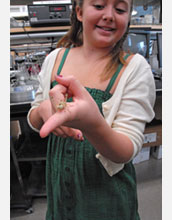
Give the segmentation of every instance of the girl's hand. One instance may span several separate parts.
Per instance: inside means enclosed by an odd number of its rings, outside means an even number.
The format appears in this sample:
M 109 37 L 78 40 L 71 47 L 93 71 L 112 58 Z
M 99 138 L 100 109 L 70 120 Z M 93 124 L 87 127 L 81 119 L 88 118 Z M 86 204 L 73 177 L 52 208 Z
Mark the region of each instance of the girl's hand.
M 65 137 L 69 137 L 79 140 L 83 140 L 82 132 L 80 130 L 71 128 L 64 126 L 60 126 L 55 128 L 52 130 L 52 134 L 53 133 L 57 136 Z M 51 117 L 54 111 L 53 108 L 52 104 L 50 100 L 46 100 L 42 102 L 39 107 L 39 114 L 41 117 L 44 123 Z
M 92 129 L 96 128 L 101 120 L 103 116 L 102 116 L 96 103 L 87 91 L 80 83 L 78 80 L 71 76 L 63 77 L 57 76 L 56 79 L 59 84 L 52 89 L 49 94 L 50 95 L 53 107 L 53 115 L 45 122 L 40 131 L 40 136 L 45 137 L 56 128 L 62 126 L 66 126 L 78 129 L 83 132 Z M 68 102 L 64 105 L 64 109 L 57 109 L 59 102 L 61 103 L 65 102 L 65 96 L 66 94 L 74 99 L 72 102 Z

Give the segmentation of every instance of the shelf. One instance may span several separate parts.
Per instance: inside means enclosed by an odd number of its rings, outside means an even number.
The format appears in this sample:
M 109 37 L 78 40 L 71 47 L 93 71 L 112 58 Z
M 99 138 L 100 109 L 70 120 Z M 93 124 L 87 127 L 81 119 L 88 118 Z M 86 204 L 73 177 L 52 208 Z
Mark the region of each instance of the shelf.
M 53 26 L 49 27 L 26 27 L 22 28 L 24 27 L 11 28 L 10 31 L 11 34 L 21 33 L 25 32 L 29 33 L 34 32 L 44 32 L 61 31 L 65 31 L 69 30 L 70 26 Z M 162 30 L 162 25 L 143 24 L 138 24 L 140 25 L 130 25 L 130 28 L 133 29 L 146 29 L 144 28 L 148 29 L 157 30 Z
M 23 102 L 19 103 L 10 103 L 10 120 L 15 120 L 20 118 L 24 118 L 26 117 L 29 110 L 31 106 L 31 102 Z
M 133 29 L 143 29 L 158 30 L 162 30 L 162 25 L 161 24 L 157 25 L 149 24 L 140 24 L 138 25 L 130 25 L 130 28 Z
M 57 26 L 53 27 L 23 27 L 25 28 L 21 27 L 13 28 L 10 29 L 10 33 L 13 34 L 27 32 L 43 32 L 58 31 L 64 31 L 69 30 L 70 26 Z
M 49 43 L 54 44 L 52 43 L 56 42 L 68 32 L 64 30 L 63 31 L 59 31 L 53 32 L 49 31 L 45 32 L 46 31 L 38 32 L 23 32 L 12 34 L 10 36 L 10 42 L 11 46 L 26 44 L 45 44 Z

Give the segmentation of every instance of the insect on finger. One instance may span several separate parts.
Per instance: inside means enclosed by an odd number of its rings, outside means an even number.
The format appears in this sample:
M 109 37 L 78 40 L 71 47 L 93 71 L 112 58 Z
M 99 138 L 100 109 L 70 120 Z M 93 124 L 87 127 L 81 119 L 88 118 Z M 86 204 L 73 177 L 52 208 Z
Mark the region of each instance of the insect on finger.
M 66 92 L 65 97 L 65 99 L 60 101 L 58 104 L 59 105 L 56 105 L 57 110 L 61 110 L 65 109 L 65 108 L 67 104 L 66 105 L 67 101 L 68 95 Z
M 68 95 L 66 92 L 64 100 L 60 100 L 57 105 L 56 102 L 55 104 L 54 97 L 52 96 L 50 96 L 50 98 L 54 108 L 55 108 L 56 111 L 59 111 L 60 109 L 60 111 L 64 109 L 65 109 L 67 101 Z

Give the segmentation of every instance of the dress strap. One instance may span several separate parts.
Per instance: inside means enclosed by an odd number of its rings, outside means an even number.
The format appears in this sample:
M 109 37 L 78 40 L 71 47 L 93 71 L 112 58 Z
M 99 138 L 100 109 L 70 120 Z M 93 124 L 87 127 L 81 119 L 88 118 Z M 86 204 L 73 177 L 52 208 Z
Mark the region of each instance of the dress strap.
M 120 63 L 118 66 L 117 71 L 116 69 L 115 75 L 114 73 L 105 91 L 108 92 L 110 92 L 111 89 L 115 82 L 115 81 L 117 78 L 121 70 L 124 65 Z M 126 54 L 124 57 L 125 62 L 127 59 L 130 55 L 131 54 Z
M 69 51 L 69 48 L 66 48 L 61 61 L 59 67 L 57 71 L 57 75 L 59 75 L 61 71 L 67 56 Z M 55 80 L 51 82 L 51 88 L 52 88 L 56 85 L 58 84 L 56 80 Z
M 57 71 L 57 75 L 59 75 L 61 71 L 67 56 L 69 51 L 69 48 L 66 48 L 62 58 L 61 62 Z

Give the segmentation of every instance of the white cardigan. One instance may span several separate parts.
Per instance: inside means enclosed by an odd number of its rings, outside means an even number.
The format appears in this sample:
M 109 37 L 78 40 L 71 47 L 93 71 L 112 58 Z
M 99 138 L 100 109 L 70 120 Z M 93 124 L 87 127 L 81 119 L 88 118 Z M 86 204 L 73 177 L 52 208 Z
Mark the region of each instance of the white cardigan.
M 138 54 L 135 54 L 127 66 L 122 74 L 114 93 L 111 98 L 102 104 L 103 113 L 106 121 L 115 131 L 120 132 L 128 136 L 131 140 L 133 144 L 134 148 L 134 152 L 131 161 L 138 153 L 142 147 L 144 138 L 143 133 L 145 128 L 145 124 L 153 119 L 154 115 L 153 107 L 155 100 L 155 84 L 152 72 L 150 66 L 145 59 L 145 58 Z M 31 108 L 28 113 L 27 119 L 29 124 L 31 128 L 37 132 L 40 131 L 32 126 L 29 119 L 29 115 L 32 109 L 40 105 L 41 102 L 46 99 L 49 99 L 49 93 L 51 80 L 51 76 L 52 70 L 54 66 L 55 60 L 60 49 L 60 48 L 53 50 L 45 59 L 41 71 L 39 75 L 39 80 L 40 84 L 35 96 L 35 100 L 31 104 Z M 99 153 L 97 153 L 96 156 L 100 161 L 110 176 L 112 176 L 118 172 L 124 167 L 124 163 L 115 163 L 106 158 Z

